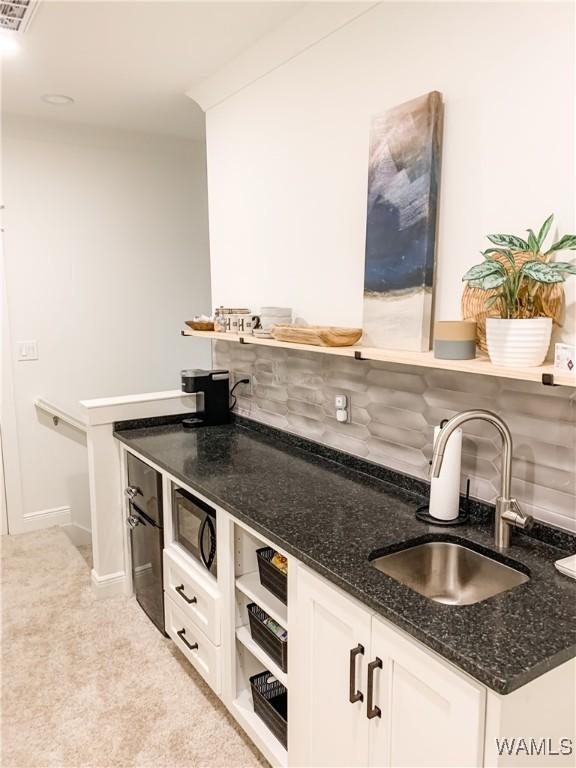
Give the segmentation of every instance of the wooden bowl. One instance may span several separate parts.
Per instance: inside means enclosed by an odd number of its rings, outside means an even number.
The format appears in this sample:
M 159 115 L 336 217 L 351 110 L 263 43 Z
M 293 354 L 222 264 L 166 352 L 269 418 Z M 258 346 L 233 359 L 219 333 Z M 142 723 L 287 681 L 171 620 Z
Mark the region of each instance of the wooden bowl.
M 362 329 L 356 328 L 348 328 L 324 326 L 300 326 L 279 324 L 272 326 L 271 330 L 272 336 L 277 340 L 292 343 L 334 347 L 351 346 L 355 344 L 362 336 Z
M 184 322 L 192 329 L 198 331 L 214 331 L 214 322 L 212 321 L 189 320 Z

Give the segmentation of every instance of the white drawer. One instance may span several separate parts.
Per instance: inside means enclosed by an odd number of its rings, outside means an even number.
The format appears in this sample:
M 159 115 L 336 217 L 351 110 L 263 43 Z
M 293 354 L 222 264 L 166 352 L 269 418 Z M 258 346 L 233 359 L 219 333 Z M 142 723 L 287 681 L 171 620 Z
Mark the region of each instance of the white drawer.
M 168 597 L 165 601 L 165 628 L 167 633 L 177 646 L 210 686 L 216 694 L 220 695 L 220 648 L 214 645 L 190 620 L 188 616 L 172 598 Z
M 204 633 L 215 645 L 219 645 L 221 632 L 220 627 L 220 597 L 216 581 L 198 565 L 189 560 L 186 555 L 181 554 L 177 549 L 167 548 L 164 552 L 164 589 L 167 597 L 171 597 L 182 610 L 188 621 L 192 623 Z

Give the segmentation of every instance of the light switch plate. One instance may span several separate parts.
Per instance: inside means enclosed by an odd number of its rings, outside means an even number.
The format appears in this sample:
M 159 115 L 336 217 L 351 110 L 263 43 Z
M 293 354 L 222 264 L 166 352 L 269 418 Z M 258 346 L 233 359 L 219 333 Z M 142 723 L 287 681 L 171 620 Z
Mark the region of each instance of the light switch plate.
M 18 361 L 33 361 L 38 360 L 38 344 L 36 340 L 31 341 L 23 341 L 17 342 L 17 357 Z

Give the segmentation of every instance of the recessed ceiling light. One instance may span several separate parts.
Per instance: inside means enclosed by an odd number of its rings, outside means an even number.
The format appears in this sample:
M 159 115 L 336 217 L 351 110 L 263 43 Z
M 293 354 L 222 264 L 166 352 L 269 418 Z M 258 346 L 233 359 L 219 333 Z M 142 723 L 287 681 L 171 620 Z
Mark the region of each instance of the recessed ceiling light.
M 47 103 L 53 105 L 61 106 L 70 104 L 75 102 L 73 98 L 65 95 L 59 94 L 47 94 L 42 96 L 42 100 Z
M 8 57 L 13 55 L 20 51 L 20 44 L 16 37 L 15 33 L 11 32 L 8 30 L 0 30 L 0 57 Z

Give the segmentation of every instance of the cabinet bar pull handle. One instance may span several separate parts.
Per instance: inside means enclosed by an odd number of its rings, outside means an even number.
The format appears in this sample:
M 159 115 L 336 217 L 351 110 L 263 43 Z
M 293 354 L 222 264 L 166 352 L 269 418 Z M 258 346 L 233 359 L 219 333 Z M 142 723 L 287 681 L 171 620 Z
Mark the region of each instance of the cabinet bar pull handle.
M 349 702 L 354 703 L 358 701 L 363 701 L 363 693 L 359 690 L 356 689 L 356 655 L 364 655 L 364 648 L 360 643 L 356 647 L 350 650 L 349 667 Z
M 185 628 L 181 629 L 181 630 L 177 631 L 177 634 L 184 643 L 190 650 L 194 650 L 198 649 L 198 644 L 197 642 L 192 644 L 189 643 L 185 636 Z
M 175 587 L 176 592 L 189 604 L 193 604 L 197 603 L 197 599 L 195 596 L 191 598 L 190 598 L 185 594 L 184 589 L 184 585 L 182 584 L 180 585 Z
M 368 664 L 368 673 L 367 696 L 367 718 L 371 719 L 375 717 L 381 717 L 381 709 L 377 706 L 373 706 L 373 694 L 374 670 L 383 668 L 382 660 L 376 656 L 376 659 Z

